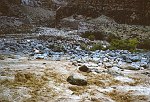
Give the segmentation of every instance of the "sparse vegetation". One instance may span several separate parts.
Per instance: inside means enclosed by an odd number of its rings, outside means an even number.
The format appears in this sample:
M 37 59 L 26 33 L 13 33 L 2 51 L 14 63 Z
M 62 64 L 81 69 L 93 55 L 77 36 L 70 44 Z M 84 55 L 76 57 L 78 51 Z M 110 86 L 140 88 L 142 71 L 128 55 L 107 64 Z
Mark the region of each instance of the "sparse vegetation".
M 67 87 L 72 91 L 73 91 L 73 94 L 80 95 L 84 93 L 85 91 L 86 93 L 87 87 L 85 86 L 71 86 Z
M 80 46 L 82 50 L 89 50 L 88 45 L 89 44 L 81 43 Z
M 0 55 L 0 60 L 4 60 L 5 58 L 5 56 L 4 55 Z
M 0 54 L 0 60 L 3 60 L 7 58 L 11 58 L 14 59 L 15 57 L 15 56 L 8 54 Z
M 108 93 L 108 94 L 111 98 L 117 102 L 132 102 L 133 101 L 132 96 L 128 93 L 119 92 L 115 90 L 111 91 L 113 92 Z
M 81 49 L 89 51 L 93 51 L 100 50 L 104 50 L 104 49 L 101 43 L 95 43 L 88 45 L 84 43 L 83 43 L 79 46 L 81 46 Z
M 94 85 L 102 87 L 108 87 L 106 86 L 116 85 L 120 83 L 120 81 L 114 79 L 112 75 L 105 73 L 94 75 L 96 74 L 90 73 L 82 73 L 86 76 L 87 76 L 88 85 Z
M 117 102 L 138 102 L 139 100 L 146 101 L 147 100 L 146 96 L 140 95 L 134 95 L 136 96 L 133 95 L 129 92 L 122 92 L 114 90 L 111 92 L 107 93 L 107 95 Z
M 134 82 L 130 83 L 127 84 L 131 86 L 136 86 L 142 84 L 140 83 L 144 83 L 144 81 L 143 80 L 139 78 L 132 77 L 130 78 L 134 79 Z
M 142 41 L 141 41 L 138 46 L 138 48 L 145 49 L 149 50 L 150 48 L 150 39 L 146 39 Z
M 45 70 L 44 72 L 46 77 L 50 77 L 54 82 L 59 83 L 66 83 L 66 80 L 64 79 L 67 79 L 67 76 L 63 75 L 64 74 L 60 75 L 60 73 L 58 73 L 52 70 Z
M 95 36 L 93 35 L 89 35 L 88 38 L 89 39 L 93 41 L 94 39 L 95 41 Z
M 6 84 L 10 87 L 25 86 L 33 88 L 37 88 L 41 87 L 45 84 L 46 80 L 41 79 L 43 78 L 39 78 L 33 73 L 26 72 L 28 73 L 21 72 L 18 72 L 15 74 L 15 78 L 14 81 L 7 81 L 4 83 L 2 84 L 8 83 Z
M 86 32 L 82 34 L 81 37 L 90 39 L 91 40 L 104 40 L 105 37 L 104 32 Z
M 34 73 L 26 72 L 18 72 L 13 76 L 15 76 L 14 80 L 7 80 L 9 79 L 2 80 L 1 79 L 0 84 L 5 86 L 6 87 L 10 88 L 11 90 L 11 88 L 26 87 L 31 89 L 30 94 L 32 97 L 29 99 L 35 100 L 36 100 L 36 99 L 38 96 L 38 91 L 46 84 L 47 80 L 43 80 L 41 77 L 37 77 Z
M 114 50 L 119 49 L 124 50 L 135 51 L 139 42 L 137 42 L 139 41 L 135 38 L 131 39 L 126 40 L 128 39 L 124 40 L 113 39 L 111 42 L 111 47 L 110 48 Z
M 91 51 L 102 50 L 103 48 L 102 44 L 100 43 L 96 43 L 95 45 L 94 43 L 90 49 Z
M 116 39 L 120 40 L 121 38 L 120 37 L 115 35 L 116 34 L 109 34 L 106 40 L 109 42 L 110 42 L 115 39 Z

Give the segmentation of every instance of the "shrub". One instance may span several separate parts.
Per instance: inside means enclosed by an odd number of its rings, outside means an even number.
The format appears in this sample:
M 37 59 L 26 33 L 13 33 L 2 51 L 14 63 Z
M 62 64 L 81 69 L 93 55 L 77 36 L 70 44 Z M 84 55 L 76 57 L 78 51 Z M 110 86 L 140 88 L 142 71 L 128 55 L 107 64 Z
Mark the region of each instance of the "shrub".
M 88 45 L 84 43 L 81 43 L 80 46 L 82 50 L 89 50 Z
M 5 58 L 5 56 L 4 55 L 0 55 L 0 60 L 4 60 Z
M 114 39 L 118 39 L 119 41 L 120 37 L 113 34 L 109 34 L 106 40 L 109 42 L 110 42 Z
M 0 54 L 0 60 L 5 60 L 6 58 L 10 58 L 15 59 L 15 56 L 7 54 Z
M 138 44 L 138 40 L 135 38 L 132 39 L 124 40 L 113 39 L 111 42 L 111 47 L 110 48 L 115 50 L 116 49 L 124 50 L 135 51 L 136 48 Z
M 90 35 L 89 34 L 88 39 L 93 41 L 94 39 L 95 41 L 95 36 L 94 35 Z
M 138 46 L 138 48 L 145 49 L 149 50 L 150 48 L 150 39 L 146 39 L 142 41 L 141 41 Z
M 93 44 L 92 46 L 93 47 L 89 49 L 92 51 L 101 50 L 103 49 L 103 47 L 101 43 L 95 43 L 97 44 Z
M 85 50 L 90 51 L 103 50 L 104 49 L 101 43 L 96 43 L 88 45 L 84 43 L 83 43 L 80 45 L 81 49 Z
M 91 41 L 91 37 L 93 41 L 93 38 L 95 40 L 104 40 L 105 36 L 103 32 L 96 32 L 88 31 L 84 33 L 80 36 L 84 38 L 89 38 Z

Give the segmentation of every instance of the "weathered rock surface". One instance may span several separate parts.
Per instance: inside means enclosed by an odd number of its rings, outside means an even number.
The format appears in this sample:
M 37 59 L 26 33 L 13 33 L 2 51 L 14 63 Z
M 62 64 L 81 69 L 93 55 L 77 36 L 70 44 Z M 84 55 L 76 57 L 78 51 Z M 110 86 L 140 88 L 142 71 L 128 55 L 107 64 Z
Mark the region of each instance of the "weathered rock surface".
M 74 1 L 77 6 L 78 10 L 79 10 L 78 13 L 88 16 L 98 17 L 99 16 L 102 14 L 103 14 L 112 18 L 116 20 L 115 21 L 122 23 L 139 24 L 148 24 L 148 18 L 150 17 L 149 12 L 149 8 L 150 2 L 148 0 L 144 1 L 136 0 L 125 0 L 121 1 L 113 0 L 101 0 L 103 1 L 95 0 L 96 1 L 90 0 L 89 1 L 83 0 L 77 0 L 75 1 Z M 143 16 L 146 15 L 146 14 L 148 13 L 148 15 L 147 16 Z M 72 1 L 70 5 L 73 4 Z
M 84 66 L 79 67 L 79 70 L 83 72 L 90 72 L 90 70 L 87 66 L 83 65 Z
M 88 85 L 87 84 L 87 81 L 85 77 L 81 75 L 77 74 L 73 74 L 75 75 L 72 75 L 67 78 L 67 82 L 68 82 L 73 85 L 84 86 Z

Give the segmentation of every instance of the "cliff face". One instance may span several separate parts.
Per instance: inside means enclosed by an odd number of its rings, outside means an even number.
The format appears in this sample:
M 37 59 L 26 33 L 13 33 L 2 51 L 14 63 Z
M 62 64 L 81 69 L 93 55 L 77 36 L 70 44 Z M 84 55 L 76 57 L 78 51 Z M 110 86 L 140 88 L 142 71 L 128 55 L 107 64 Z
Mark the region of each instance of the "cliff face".
M 78 10 L 77 12 L 80 14 L 83 14 L 87 16 L 97 17 L 103 14 L 110 17 L 115 19 L 116 22 L 121 23 L 134 24 L 149 25 L 150 23 L 149 19 L 150 17 L 150 1 L 148 0 L 87 0 L 78 0 L 73 3 L 77 6 Z
M 0 1 L 0 17 L 5 17 L 9 19 L 8 17 L 13 17 L 17 18 L 26 24 L 32 24 L 43 25 L 47 25 L 52 24 L 51 21 L 55 22 L 54 21 L 55 17 L 55 12 L 51 10 L 51 4 L 50 0 L 6 0 L 4 1 Z
M 55 25 L 54 24 L 55 18 L 55 12 L 51 10 L 51 2 L 48 1 L 50 0 L 3 0 L 1 1 L 0 2 L 0 34 L 7 33 L 13 33 L 26 32 L 30 32 L 30 30 L 32 30 L 33 25 L 51 26 Z
M 121 23 L 145 25 L 150 25 L 150 19 L 149 21 L 150 15 L 150 1 L 148 0 L 2 0 L 4 1 L 0 1 L 0 15 L 5 16 L 16 16 L 20 18 L 20 17 L 24 16 L 24 9 L 20 8 L 22 6 L 29 6 L 35 8 L 39 7 L 45 9 L 54 11 L 61 6 L 61 9 L 57 11 L 58 19 L 59 19 L 75 14 L 79 14 L 84 15 L 90 17 L 97 17 L 103 14 L 104 15 L 108 16 L 114 19 L 116 22 Z

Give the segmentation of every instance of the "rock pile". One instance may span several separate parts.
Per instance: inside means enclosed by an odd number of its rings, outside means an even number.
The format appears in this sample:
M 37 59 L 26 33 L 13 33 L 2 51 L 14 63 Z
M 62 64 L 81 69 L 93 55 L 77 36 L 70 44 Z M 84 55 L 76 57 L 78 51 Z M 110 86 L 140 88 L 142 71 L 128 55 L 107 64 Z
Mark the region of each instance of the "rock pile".
M 115 67 L 136 70 L 148 68 L 150 60 L 149 56 L 143 53 L 132 53 L 126 50 L 107 50 L 105 51 L 101 50 L 93 51 L 89 51 L 81 49 L 80 42 L 86 42 L 86 40 L 82 38 L 77 35 L 75 35 L 75 31 L 69 31 L 57 30 L 53 28 L 51 29 L 46 28 L 44 29 L 32 34 L 26 34 L 26 37 L 19 37 L 17 38 L 14 34 L 14 38 L 7 38 L 6 34 L 4 37 L 0 39 L 0 53 L 2 53 L 9 54 L 9 53 L 25 55 L 30 55 L 31 59 L 45 59 L 58 60 L 65 59 L 70 61 L 84 63 L 93 62 L 94 64 L 90 66 L 101 66 L 107 68 Z M 85 66 L 84 68 L 80 69 L 86 71 L 88 70 Z
M 149 58 L 146 54 L 140 53 L 132 53 L 126 50 L 115 50 L 109 51 L 111 50 L 102 51 L 96 50 L 98 51 L 93 52 L 92 51 L 89 55 L 84 52 L 86 54 L 80 55 L 82 54 L 79 54 L 75 56 L 70 59 L 71 60 L 84 63 L 92 61 L 93 62 L 96 64 L 98 65 L 96 66 L 101 66 L 107 68 L 116 67 L 124 69 L 124 68 L 127 69 L 138 70 L 148 68 L 149 64 Z

